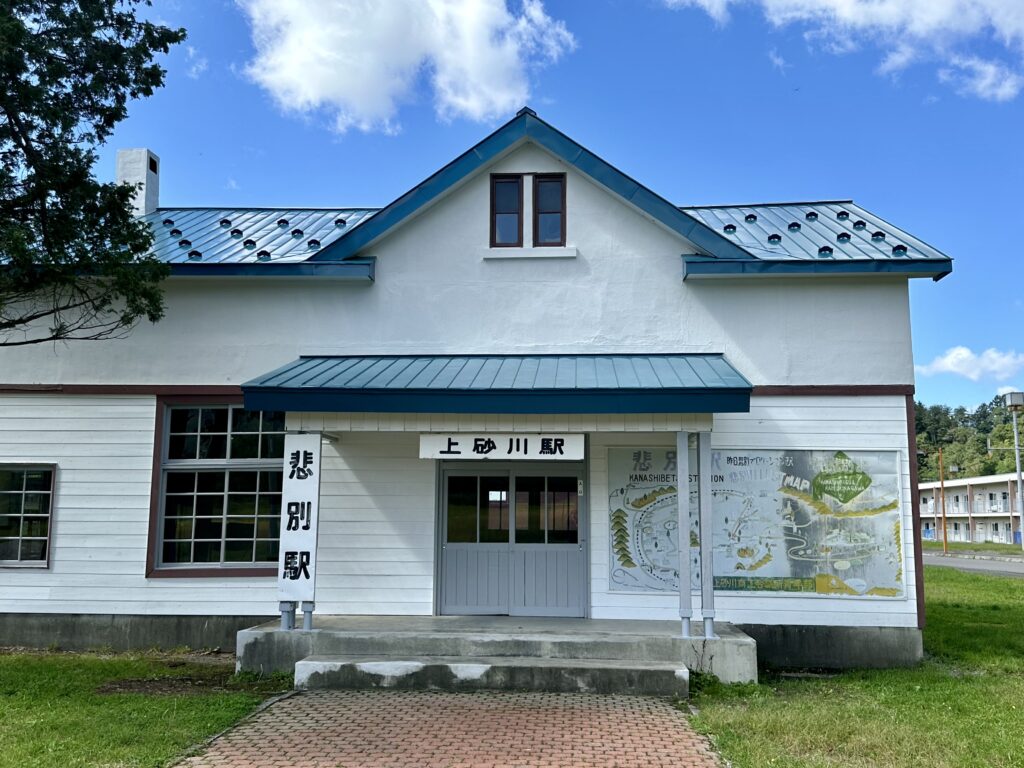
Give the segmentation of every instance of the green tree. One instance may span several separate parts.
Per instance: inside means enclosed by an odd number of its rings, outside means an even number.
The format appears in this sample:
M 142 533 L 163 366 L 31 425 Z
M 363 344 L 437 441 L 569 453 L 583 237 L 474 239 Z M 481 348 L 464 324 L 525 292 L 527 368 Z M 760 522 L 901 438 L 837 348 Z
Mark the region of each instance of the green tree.
M 184 39 L 185 32 L 138 19 L 136 12 L 143 0 L 5 0 L 0 7 L 0 77 L 5 85 L 0 93 L 0 347 L 77 339 L 105 339 L 122 335 L 143 318 L 158 321 L 164 312 L 160 283 L 169 270 L 151 254 L 152 232 L 131 212 L 132 186 L 97 182 L 92 173 L 97 149 L 126 116 L 128 101 L 149 96 L 164 83 L 165 72 L 153 59 Z

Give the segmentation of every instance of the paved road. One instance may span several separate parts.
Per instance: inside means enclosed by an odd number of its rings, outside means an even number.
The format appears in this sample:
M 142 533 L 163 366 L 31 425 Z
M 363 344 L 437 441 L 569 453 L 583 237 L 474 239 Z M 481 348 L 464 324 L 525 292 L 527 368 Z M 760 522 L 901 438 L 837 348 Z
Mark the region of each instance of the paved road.
M 630 768 L 718 768 L 721 764 L 706 740 L 693 731 L 684 715 L 664 699 L 638 696 L 582 694 L 489 692 L 459 693 L 424 691 L 365 690 L 361 691 L 318 691 L 297 694 L 279 701 L 214 740 L 204 752 L 181 763 L 180 768 L 417 768 L 508 768 L 514 766 Z
M 924 553 L 923 558 L 923 564 L 950 567 L 965 571 L 980 572 L 1024 578 L 1024 561 L 1013 562 L 990 560 L 981 560 L 953 557 L 948 557 Z

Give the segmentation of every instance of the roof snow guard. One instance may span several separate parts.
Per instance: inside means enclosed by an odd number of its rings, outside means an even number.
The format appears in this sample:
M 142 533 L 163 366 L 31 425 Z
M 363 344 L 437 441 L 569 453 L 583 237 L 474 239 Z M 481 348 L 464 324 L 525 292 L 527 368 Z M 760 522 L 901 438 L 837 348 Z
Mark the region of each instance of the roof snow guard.
M 529 355 L 304 357 L 242 385 L 246 409 L 303 412 L 359 412 L 556 414 L 748 412 L 752 385 L 719 354 L 663 354 L 659 355 Z
M 952 271 L 952 258 L 850 201 L 820 201 L 822 202 L 693 207 L 683 209 L 742 248 L 749 256 L 738 259 L 692 254 L 684 255 L 684 279 L 743 275 L 752 276 L 893 274 L 908 277 L 931 277 L 937 281 Z

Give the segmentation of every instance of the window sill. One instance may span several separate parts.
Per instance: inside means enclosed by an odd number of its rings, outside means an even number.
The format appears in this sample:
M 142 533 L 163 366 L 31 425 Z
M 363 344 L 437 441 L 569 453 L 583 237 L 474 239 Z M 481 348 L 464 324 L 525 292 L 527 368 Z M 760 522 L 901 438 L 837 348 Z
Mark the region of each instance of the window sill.
M 188 567 L 184 568 L 160 568 L 154 569 L 147 573 L 146 578 L 227 578 L 250 577 L 275 577 L 277 573 L 276 567 Z
M 484 260 L 534 259 L 548 258 L 567 259 L 576 258 L 579 252 L 575 246 L 557 247 L 537 246 L 539 247 L 525 247 L 521 248 L 497 247 L 487 249 L 482 256 Z

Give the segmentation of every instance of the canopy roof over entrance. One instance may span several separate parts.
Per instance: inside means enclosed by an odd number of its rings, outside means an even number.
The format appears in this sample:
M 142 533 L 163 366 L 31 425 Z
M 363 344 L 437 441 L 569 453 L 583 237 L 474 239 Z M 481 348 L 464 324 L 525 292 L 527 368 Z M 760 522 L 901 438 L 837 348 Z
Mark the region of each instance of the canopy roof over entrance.
M 657 355 L 542 355 L 324 356 L 304 357 L 242 385 L 245 407 L 258 410 L 371 412 L 560 414 L 748 412 L 751 384 L 719 354 L 661 354 Z

